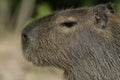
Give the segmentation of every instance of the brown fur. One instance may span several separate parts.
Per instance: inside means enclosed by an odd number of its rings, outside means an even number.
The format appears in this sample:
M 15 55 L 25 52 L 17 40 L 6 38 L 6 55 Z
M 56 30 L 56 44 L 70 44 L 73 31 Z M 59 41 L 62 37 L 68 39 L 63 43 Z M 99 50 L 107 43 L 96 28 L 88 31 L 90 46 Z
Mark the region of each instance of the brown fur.
M 107 4 L 101 4 L 94 7 L 72 9 L 70 9 L 57 12 L 49 16 L 47 16 L 41 19 L 31 23 L 23 30 L 22 37 L 23 53 L 27 60 L 32 62 L 34 64 L 40 66 L 52 66 L 54 67 L 63 69 L 64 71 L 65 80 L 119 80 L 120 78 L 120 22 L 115 15 L 114 12 L 111 2 Z

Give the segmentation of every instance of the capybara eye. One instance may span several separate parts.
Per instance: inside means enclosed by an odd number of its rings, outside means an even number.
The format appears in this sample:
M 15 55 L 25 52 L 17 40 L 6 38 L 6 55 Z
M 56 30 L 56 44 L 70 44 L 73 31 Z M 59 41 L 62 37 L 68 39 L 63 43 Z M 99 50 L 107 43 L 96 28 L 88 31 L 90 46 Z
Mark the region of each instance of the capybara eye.
M 78 22 L 72 21 L 65 21 L 67 22 L 63 22 L 59 25 L 64 26 L 70 28 L 78 24 L 76 23 Z

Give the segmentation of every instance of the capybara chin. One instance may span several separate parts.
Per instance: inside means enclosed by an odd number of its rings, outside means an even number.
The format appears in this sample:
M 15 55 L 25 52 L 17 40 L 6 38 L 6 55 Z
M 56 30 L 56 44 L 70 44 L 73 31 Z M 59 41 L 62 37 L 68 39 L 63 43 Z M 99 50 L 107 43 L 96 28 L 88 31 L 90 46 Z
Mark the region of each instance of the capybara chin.
M 79 8 L 73 9 L 69 9 L 56 12 L 51 15 L 50 15 L 38 20 L 31 23 L 23 30 L 22 35 L 22 43 L 23 53 L 26 59 L 34 64 L 38 66 L 47 67 L 51 66 L 65 70 L 64 71 L 64 76 L 65 80 L 120 80 L 120 23 L 119 19 L 115 16 L 115 12 L 111 3 L 106 3 L 108 4 L 102 4 L 92 7 Z

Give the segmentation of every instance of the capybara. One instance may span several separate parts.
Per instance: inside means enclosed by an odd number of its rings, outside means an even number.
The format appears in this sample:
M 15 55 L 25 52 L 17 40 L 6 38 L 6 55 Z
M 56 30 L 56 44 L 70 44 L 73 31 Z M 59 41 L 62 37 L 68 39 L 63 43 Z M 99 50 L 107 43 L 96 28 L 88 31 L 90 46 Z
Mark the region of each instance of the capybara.
M 106 4 L 100 4 L 93 7 L 87 7 L 71 9 L 63 10 L 55 12 L 52 14 L 48 16 L 42 18 L 38 20 L 32 22 L 23 30 L 22 35 L 22 43 L 23 53 L 26 59 L 34 64 L 38 66 L 45 67 L 55 67 L 64 70 L 64 79 L 67 80 L 120 80 L 120 21 L 115 14 L 115 11 L 111 2 Z

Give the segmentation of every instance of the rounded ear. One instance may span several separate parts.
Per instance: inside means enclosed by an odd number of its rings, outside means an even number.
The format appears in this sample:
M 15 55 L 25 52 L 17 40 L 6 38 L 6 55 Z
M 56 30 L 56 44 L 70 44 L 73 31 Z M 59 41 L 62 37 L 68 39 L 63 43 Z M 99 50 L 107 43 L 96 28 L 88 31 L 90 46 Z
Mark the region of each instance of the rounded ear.
M 107 13 L 115 13 L 114 4 L 113 5 L 110 1 L 109 3 L 105 4 Z
M 107 27 L 108 17 L 107 15 L 110 14 L 114 14 L 115 12 L 113 5 L 114 6 L 111 2 L 110 2 L 106 4 L 102 4 L 95 6 L 93 10 L 95 18 L 95 23 L 99 28 L 103 29 Z
M 98 28 L 103 29 L 107 27 L 108 17 L 106 11 L 106 6 L 101 4 L 102 5 L 98 5 L 94 7 L 93 11 L 95 19 L 95 24 Z

